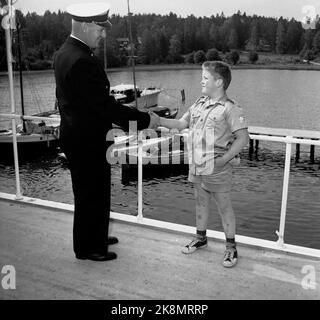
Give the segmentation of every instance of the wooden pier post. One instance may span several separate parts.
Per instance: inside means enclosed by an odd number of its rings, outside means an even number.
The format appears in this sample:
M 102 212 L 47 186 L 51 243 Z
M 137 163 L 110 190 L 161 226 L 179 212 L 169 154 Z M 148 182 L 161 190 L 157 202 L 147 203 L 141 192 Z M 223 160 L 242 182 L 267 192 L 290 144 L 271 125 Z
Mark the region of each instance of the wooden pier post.
M 182 88 L 181 93 L 182 100 L 184 103 L 185 99 L 185 90 L 183 89 Z
M 310 163 L 313 164 L 314 164 L 315 152 L 315 145 L 311 145 L 310 148 Z
M 296 153 L 295 162 L 298 163 L 300 159 L 300 144 L 296 144 Z
M 259 146 L 259 142 L 261 141 L 257 140 L 255 142 L 255 154 L 258 155 Z
M 249 159 L 252 160 L 252 157 L 254 149 L 254 140 L 252 139 L 250 139 L 249 146 Z

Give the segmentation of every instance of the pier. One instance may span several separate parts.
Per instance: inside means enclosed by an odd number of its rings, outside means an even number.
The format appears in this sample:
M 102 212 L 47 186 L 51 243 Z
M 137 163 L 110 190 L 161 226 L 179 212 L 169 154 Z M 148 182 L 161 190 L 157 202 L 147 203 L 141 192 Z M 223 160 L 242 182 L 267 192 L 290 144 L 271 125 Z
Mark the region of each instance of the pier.
M 317 141 L 320 141 L 320 131 L 316 131 L 295 129 L 272 128 L 266 127 L 262 127 L 250 126 L 249 129 L 250 134 L 256 136 L 262 135 L 272 137 L 290 137 L 298 139 L 309 139 Z M 251 160 L 253 155 L 253 154 L 258 155 L 259 145 L 259 140 L 251 137 L 250 141 L 249 152 L 249 156 Z M 310 147 L 310 163 L 314 165 L 315 157 L 315 145 L 311 144 Z M 298 163 L 300 159 L 300 144 L 297 139 L 295 157 L 295 162 Z

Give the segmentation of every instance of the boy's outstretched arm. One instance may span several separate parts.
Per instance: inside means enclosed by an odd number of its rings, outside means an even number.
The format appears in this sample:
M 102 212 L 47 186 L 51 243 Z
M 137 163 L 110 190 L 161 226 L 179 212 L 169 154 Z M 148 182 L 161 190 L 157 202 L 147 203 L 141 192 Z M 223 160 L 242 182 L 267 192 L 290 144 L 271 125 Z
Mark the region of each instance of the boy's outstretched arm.
M 249 141 L 249 137 L 248 130 L 246 129 L 242 129 L 235 131 L 234 134 L 236 138 L 233 143 L 229 149 L 223 156 L 216 159 L 216 165 L 218 166 L 222 166 L 224 165 L 231 160 L 242 151 L 243 148 L 247 145 Z
M 171 129 L 175 129 L 182 130 L 188 128 L 189 125 L 188 122 L 182 119 L 169 119 L 160 117 L 160 126 L 167 127 L 165 128 Z

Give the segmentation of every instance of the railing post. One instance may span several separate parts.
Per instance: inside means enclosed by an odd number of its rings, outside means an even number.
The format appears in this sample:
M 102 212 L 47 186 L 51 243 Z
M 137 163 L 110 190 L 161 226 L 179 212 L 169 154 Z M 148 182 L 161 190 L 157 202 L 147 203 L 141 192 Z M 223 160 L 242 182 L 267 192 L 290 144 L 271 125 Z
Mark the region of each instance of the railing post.
M 10 28 L 6 28 L 5 30 L 6 40 L 7 64 L 8 68 L 9 84 L 10 96 L 11 112 L 14 116 L 15 112 L 15 108 L 14 91 L 13 80 L 12 61 L 11 43 Z M 13 141 L 14 163 L 15 168 L 16 186 L 16 199 L 18 200 L 22 199 L 22 195 L 20 185 L 19 165 L 18 158 L 17 138 L 16 131 L 16 122 L 15 118 L 12 118 L 11 123 L 12 127 Z
M 143 146 L 142 139 L 142 131 L 139 131 L 138 134 L 138 219 L 142 219 L 143 217 L 143 171 L 143 167 L 142 150 Z
M 17 200 L 21 200 L 23 198 L 21 190 L 20 181 L 19 167 L 18 154 L 17 140 L 16 131 L 16 120 L 14 119 L 11 120 L 12 124 L 13 142 L 14 161 L 15 172 L 16 184 L 16 198 Z
M 289 178 L 290 174 L 291 156 L 292 148 L 291 135 L 289 138 L 289 136 L 285 138 L 286 147 L 285 166 L 284 170 L 283 187 L 282 196 L 281 211 L 280 222 L 279 231 L 276 232 L 278 236 L 278 244 L 281 246 L 285 245 L 284 244 L 284 234 L 286 218 L 287 202 L 288 198 Z

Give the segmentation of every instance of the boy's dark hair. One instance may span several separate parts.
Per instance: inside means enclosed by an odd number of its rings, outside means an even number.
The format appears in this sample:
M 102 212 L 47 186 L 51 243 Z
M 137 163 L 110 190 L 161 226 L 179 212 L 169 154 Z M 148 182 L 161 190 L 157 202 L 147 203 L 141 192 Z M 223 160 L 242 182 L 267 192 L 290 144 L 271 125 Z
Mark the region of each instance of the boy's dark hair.
M 217 76 L 223 80 L 223 87 L 226 91 L 230 84 L 232 79 L 231 72 L 230 68 L 228 64 L 220 61 L 207 61 L 203 63 L 202 68 L 207 70 L 214 76 L 219 75 Z

